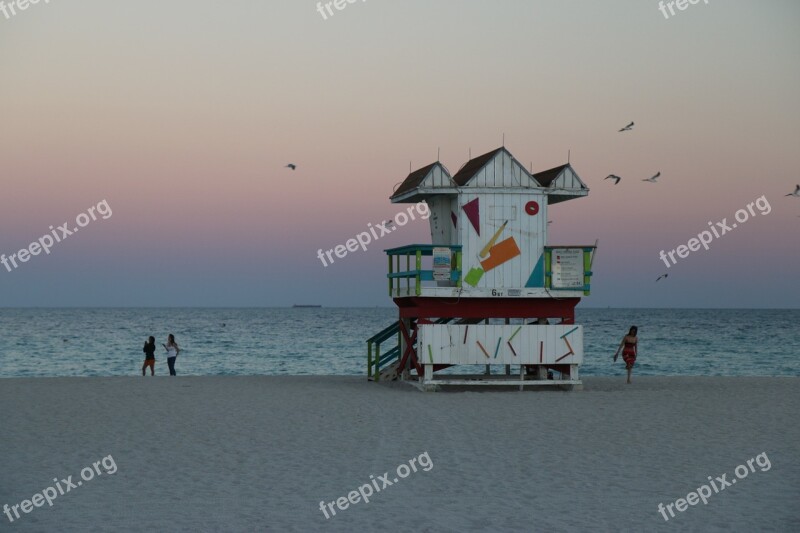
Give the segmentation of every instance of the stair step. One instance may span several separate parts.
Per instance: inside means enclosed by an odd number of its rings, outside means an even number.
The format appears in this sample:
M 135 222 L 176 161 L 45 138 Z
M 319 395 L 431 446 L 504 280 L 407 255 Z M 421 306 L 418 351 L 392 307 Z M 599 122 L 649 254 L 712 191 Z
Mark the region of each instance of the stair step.
M 380 375 L 380 380 L 382 381 L 387 380 L 392 381 L 398 379 L 399 375 L 398 368 L 399 363 L 397 362 L 381 370 Z

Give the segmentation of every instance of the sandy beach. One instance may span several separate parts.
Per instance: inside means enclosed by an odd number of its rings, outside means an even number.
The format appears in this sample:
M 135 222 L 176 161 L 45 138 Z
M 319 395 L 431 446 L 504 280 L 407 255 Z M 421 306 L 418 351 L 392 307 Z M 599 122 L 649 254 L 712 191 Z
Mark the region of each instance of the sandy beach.
M 421 393 L 401 383 L 374 384 L 361 377 L 138 377 L 0 379 L 1 436 L 2 440 L 0 506 L 20 504 L 71 475 L 73 484 L 85 473 L 88 480 L 18 518 L 0 515 L 0 531 L 604 531 L 679 530 L 690 531 L 791 531 L 800 529 L 800 428 L 800 381 L 796 378 L 637 378 L 627 387 L 622 378 L 587 378 L 584 391 L 478 392 Z M 724 473 L 731 481 L 736 467 L 764 452 L 770 469 L 754 466 L 742 479 L 666 521 L 658 510 Z M 348 494 L 387 473 L 391 485 L 373 493 L 368 503 L 347 501 Z M 332 502 L 337 514 L 326 519 L 319 502 Z M 399 480 L 398 466 L 419 459 Z

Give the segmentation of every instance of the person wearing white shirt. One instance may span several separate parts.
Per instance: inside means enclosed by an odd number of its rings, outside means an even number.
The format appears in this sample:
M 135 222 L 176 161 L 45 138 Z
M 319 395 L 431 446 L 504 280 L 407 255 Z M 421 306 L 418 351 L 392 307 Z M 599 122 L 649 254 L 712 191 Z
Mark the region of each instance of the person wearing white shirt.
M 173 334 L 169 334 L 168 337 L 167 344 L 162 344 L 167 352 L 167 361 L 169 369 L 170 376 L 176 376 L 175 365 L 175 361 L 180 352 L 180 349 L 177 343 L 175 342 L 175 338 Z

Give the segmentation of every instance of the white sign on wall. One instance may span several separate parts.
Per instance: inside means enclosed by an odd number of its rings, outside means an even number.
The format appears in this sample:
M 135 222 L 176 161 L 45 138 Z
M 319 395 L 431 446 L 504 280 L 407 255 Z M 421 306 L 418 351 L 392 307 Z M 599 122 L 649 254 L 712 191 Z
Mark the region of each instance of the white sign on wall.
M 433 279 L 437 281 L 447 281 L 451 279 L 451 252 L 450 248 L 441 247 L 437 247 L 432 250 L 433 260 Z
M 584 286 L 584 254 L 582 248 L 551 249 L 551 258 L 552 288 L 557 289 L 582 289 Z

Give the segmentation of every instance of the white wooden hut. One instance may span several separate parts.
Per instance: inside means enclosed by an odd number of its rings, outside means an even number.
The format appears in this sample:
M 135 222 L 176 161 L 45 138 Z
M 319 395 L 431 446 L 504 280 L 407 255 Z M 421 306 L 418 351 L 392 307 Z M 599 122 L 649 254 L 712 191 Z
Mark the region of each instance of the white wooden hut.
M 588 195 L 589 190 L 569 163 L 532 175 L 503 146 L 469 161 L 453 177 L 439 161 L 409 174 L 390 198 L 393 203 L 426 202 L 430 209 L 431 244 L 417 244 L 386 250 L 389 257 L 389 291 L 399 309 L 399 322 L 369 340 L 368 375 L 373 379 L 401 377 L 414 380 L 424 389 L 453 384 L 530 385 L 579 385 L 578 369 L 583 359 L 583 328 L 574 323 L 574 309 L 581 297 L 590 293 L 592 246 L 548 246 L 548 209 L 554 204 Z M 481 376 L 434 373 L 450 366 L 479 365 L 485 369 Z M 400 333 L 397 348 L 373 357 L 372 347 L 388 340 L 397 329 Z M 505 365 L 504 375 L 486 375 L 489 365 Z M 519 364 L 519 377 L 511 378 L 511 367 Z

